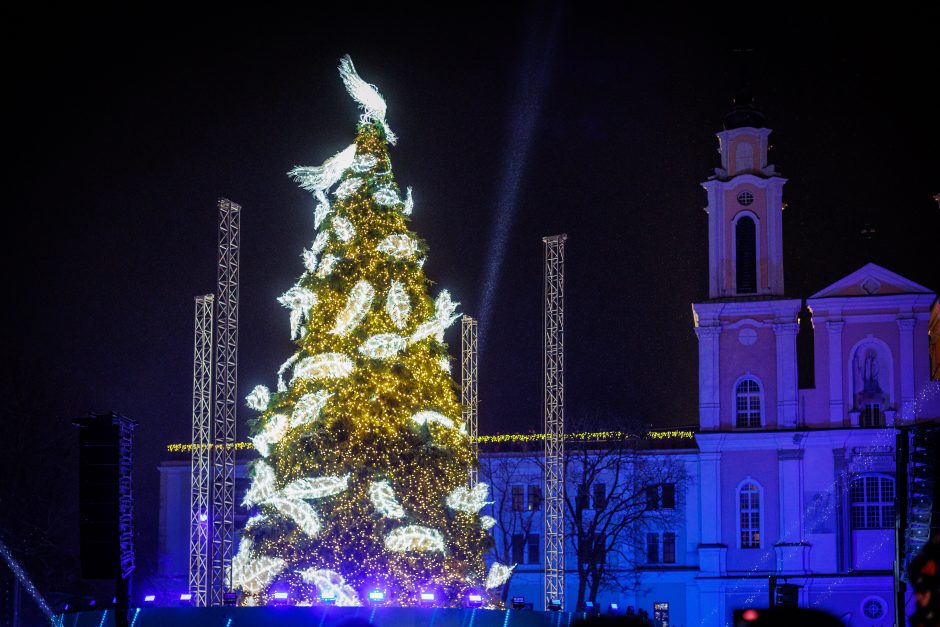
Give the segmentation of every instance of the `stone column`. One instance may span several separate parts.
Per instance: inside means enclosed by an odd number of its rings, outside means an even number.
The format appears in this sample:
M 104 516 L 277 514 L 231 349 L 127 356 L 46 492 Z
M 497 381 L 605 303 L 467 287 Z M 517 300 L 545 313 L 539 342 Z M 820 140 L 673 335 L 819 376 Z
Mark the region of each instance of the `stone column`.
M 829 415 L 830 425 L 834 427 L 842 427 L 844 423 L 843 380 L 842 335 L 845 322 L 841 320 L 831 320 L 826 322 L 828 333 L 828 365 L 829 397 Z
M 774 546 L 777 559 L 777 571 L 781 574 L 804 574 L 809 572 L 809 544 L 805 542 L 803 490 L 803 449 L 778 449 L 779 493 L 779 507 L 780 539 Z
M 705 430 L 717 430 L 720 426 L 720 421 L 719 358 L 719 338 L 721 326 L 696 326 L 695 331 L 699 341 L 699 385 L 700 429 Z
M 900 422 L 905 423 L 913 421 L 915 408 L 914 359 L 914 342 L 913 333 L 916 322 L 915 318 L 898 318 L 897 323 L 899 328 L 900 368 L 900 395 L 899 414 Z
M 699 566 L 702 572 L 712 575 L 724 575 L 726 571 L 726 561 L 727 545 L 722 542 L 721 529 L 721 497 L 720 464 L 721 453 L 717 452 L 700 452 L 699 459 L 701 474 L 701 543 L 699 547 Z
M 800 326 L 795 322 L 773 324 L 776 340 L 777 401 L 777 425 L 781 428 L 796 428 L 798 424 L 798 385 L 796 351 L 796 335 Z

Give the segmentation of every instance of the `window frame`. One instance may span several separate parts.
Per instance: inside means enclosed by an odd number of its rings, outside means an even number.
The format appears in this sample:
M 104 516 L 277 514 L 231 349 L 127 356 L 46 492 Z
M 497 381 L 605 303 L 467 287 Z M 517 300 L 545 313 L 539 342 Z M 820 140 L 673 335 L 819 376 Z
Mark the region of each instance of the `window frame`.
M 764 545 L 764 519 L 763 510 L 764 504 L 762 484 L 752 477 L 748 476 L 738 484 L 735 490 L 736 520 L 736 543 L 738 549 L 761 549 Z M 753 513 L 756 509 L 757 519 L 756 532 L 758 536 L 758 541 L 756 546 L 749 544 L 745 546 L 742 540 L 743 533 L 754 533 L 755 531 L 749 524 L 746 529 L 742 524 L 742 513 Z M 756 508 L 750 507 L 746 510 L 742 510 L 741 503 L 741 498 L 742 490 L 748 485 L 752 485 L 756 488 L 754 491 L 756 495 L 757 503 Z
M 758 376 L 746 372 L 735 381 L 732 387 L 731 407 L 733 412 L 732 416 L 733 428 L 737 430 L 753 430 L 762 428 L 766 425 L 764 385 Z M 758 404 L 758 424 L 754 426 L 739 426 L 739 411 L 738 407 L 739 389 L 745 382 L 752 382 L 757 385 L 757 392 L 755 393 L 750 391 L 744 392 L 750 400 L 756 397 Z M 753 413 L 749 403 L 747 413 Z
M 520 512 L 525 511 L 525 486 L 522 484 L 512 484 L 510 487 L 510 510 L 513 512 Z
M 735 295 L 755 295 L 760 293 L 760 265 L 761 253 L 760 244 L 761 222 L 757 214 L 749 209 L 743 209 L 736 213 L 731 222 L 731 237 L 732 241 L 731 252 L 733 291 Z M 744 218 L 749 218 L 752 222 L 754 226 L 754 291 L 742 292 L 738 286 L 738 234 L 737 230 L 738 222 Z
M 849 483 L 848 497 L 849 525 L 851 531 L 888 530 L 894 530 L 897 513 L 897 483 L 895 477 L 884 473 L 860 473 L 853 476 Z M 869 500 L 869 490 L 868 486 L 871 479 L 878 480 L 875 489 L 878 500 Z M 884 500 L 884 484 L 885 480 L 891 484 L 891 500 Z M 868 524 L 874 507 L 877 514 L 878 524 L 874 526 Z M 855 486 L 858 481 L 862 481 L 860 494 L 863 500 L 856 500 L 856 490 Z M 861 514 L 862 526 L 857 526 L 856 507 Z M 889 513 L 887 523 L 885 525 L 886 509 Z

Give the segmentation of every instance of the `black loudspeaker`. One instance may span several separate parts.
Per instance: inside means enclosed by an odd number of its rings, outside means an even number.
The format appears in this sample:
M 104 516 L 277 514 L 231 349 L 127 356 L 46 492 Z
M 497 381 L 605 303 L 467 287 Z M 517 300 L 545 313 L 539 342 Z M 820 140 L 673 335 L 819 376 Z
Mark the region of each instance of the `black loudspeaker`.
M 79 516 L 81 572 L 83 579 L 115 579 L 127 576 L 133 569 L 133 556 L 131 518 L 131 435 L 135 421 L 110 412 L 110 414 L 93 414 L 75 421 L 75 425 L 79 427 Z

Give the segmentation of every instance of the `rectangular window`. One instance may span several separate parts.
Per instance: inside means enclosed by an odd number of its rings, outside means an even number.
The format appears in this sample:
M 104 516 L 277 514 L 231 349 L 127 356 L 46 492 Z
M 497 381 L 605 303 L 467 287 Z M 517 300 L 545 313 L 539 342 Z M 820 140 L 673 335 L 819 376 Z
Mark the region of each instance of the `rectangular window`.
M 520 485 L 511 485 L 511 510 L 515 512 L 520 512 L 524 510 L 524 486 Z
M 512 537 L 511 544 L 512 562 L 517 563 L 524 563 L 524 550 L 525 546 L 524 541 L 524 536 L 521 534 L 513 534 Z
M 673 483 L 667 483 L 662 485 L 662 507 L 665 509 L 676 509 L 676 485 Z
M 662 562 L 668 564 L 674 564 L 676 561 L 676 534 L 673 532 L 665 532 L 663 535 L 663 551 Z
M 541 509 L 542 495 L 542 489 L 540 485 L 528 485 L 528 507 L 529 511 L 537 511 Z
M 883 426 L 880 404 L 876 403 L 869 403 L 864 406 L 860 419 L 860 426 L 865 427 L 879 427 Z
M 527 557 L 527 564 L 540 564 L 540 534 L 531 534 L 528 536 Z
M 659 486 L 650 486 L 645 489 L 646 497 L 646 509 L 651 510 L 655 510 L 659 509 Z
M 656 602 L 653 606 L 653 623 L 654 627 L 669 627 L 669 604 L 665 602 Z
M 647 553 L 646 558 L 647 563 L 651 564 L 655 564 L 659 563 L 659 537 L 658 533 L 647 533 L 646 552 Z
M 576 509 L 581 510 L 589 509 L 590 505 L 588 490 L 587 486 L 583 484 L 578 486 L 578 490 L 576 500 Z
M 606 484 L 602 483 L 594 483 L 592 487 L 593 489 L 593 505 L 595 510 L 603 510 L 607 504 Z

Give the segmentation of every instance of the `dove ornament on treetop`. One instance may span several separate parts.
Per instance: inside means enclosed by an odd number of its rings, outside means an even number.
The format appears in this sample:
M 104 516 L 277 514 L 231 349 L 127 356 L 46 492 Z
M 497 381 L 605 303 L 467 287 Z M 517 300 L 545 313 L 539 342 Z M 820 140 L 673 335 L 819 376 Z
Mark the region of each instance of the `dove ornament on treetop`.
M 481 484 L 468 491 L 468 467 L 474 461 L 451 374 L 444 333 L 457 317 L 457 304 L 445 290 L 431 297 L 422 267 L 428 248 L 406 225 L 414 205 L 410 188 L 403 195 L 393 176 L 387 148 L 396 140 L 386 121 L 386 103 L 376 88 L 360 78 L 347 55 L 338 68 L 348 92 L 363 110 L 354 143 L 317 167 L 295 167 L 289 175 L 315 196 L 316 236 L 302 255 L 303 275 L 279 300 L 290 312 L 290 332 L 297 349 L 280 368 L 276 392 L 258 385 L 247 401 L 260 414 L 252 425 L 253 441 L 262 457 L 251 465 L 252 483 L 243 504 L 253 510 L 233 563 L 232 579 L 246 605 L 266 604 L 274 590 L 289 590 L 296 603 L 319 603 L 321 593 L 337 593 L 337 604 L 361 605 L 367 587 L 380 586 L 389 591 L 393 605 L 418 605 L 420 590 L 431 584 L 442 591 L 441 606 L 459 606 L 469 589 L 482 590 L 508 573 L 512 567 L 494 563 L 488 573 L 483 556 L 491 541 L 486 517 L 479 516 L 489 489 Z

